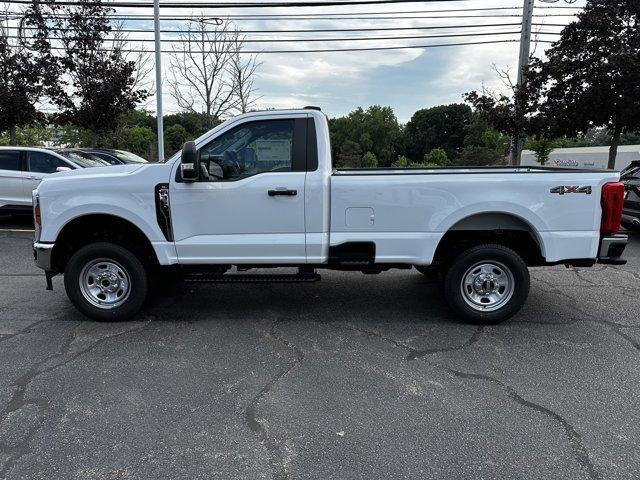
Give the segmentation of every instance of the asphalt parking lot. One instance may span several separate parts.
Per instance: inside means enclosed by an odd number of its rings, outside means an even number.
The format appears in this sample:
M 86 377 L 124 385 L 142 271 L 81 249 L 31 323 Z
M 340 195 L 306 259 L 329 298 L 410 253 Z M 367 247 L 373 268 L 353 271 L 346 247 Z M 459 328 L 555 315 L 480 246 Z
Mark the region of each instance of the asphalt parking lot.
M 640 468 L 640 235 L 633 234 L 625 267 L 533 269 L 530 302 L 514 320 L 500 326 L 480 328 L 458 323 L 446 310 L 437 287 L 414 270 L 372 276 L 324 271 L 322 282 L 310 285 L 190 285 L 153 300 L 135 322 L 104 324 L 87 321 L 67 301 L 60 277 L 54 278 L 54 292 L 45 291 L 44 276 L 32 264 L 29 224 L 0 218 L 0 479 L 224 479 L 479 478 L 637 478 Z

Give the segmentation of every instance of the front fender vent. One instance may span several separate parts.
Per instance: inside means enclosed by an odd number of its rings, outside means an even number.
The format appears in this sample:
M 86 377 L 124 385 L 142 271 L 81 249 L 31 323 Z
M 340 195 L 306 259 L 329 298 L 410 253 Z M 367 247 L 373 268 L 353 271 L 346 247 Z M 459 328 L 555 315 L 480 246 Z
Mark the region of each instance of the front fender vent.
M 172 230 L 170 208 L 169 185 L 165 183 L 156 185 L 155 190 L 155 199 L 157 222 L 164 236 L 167 241 L 173 241 L 173 234 Z

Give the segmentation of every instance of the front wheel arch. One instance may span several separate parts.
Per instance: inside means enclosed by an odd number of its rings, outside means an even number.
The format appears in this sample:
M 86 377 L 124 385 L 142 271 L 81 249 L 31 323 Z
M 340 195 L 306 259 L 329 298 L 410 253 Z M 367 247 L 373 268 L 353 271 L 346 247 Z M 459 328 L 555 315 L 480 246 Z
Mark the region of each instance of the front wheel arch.
M 99 242 L 106 242 L 119 245 L 135 253 L 143 264 L 148 267 L 158 265 L 158 259 L 151 242 L 142 230 L 130 221 L 118 216 L 107 214 L 92 214 L 77 217 L 67 223 L 60 232 L 56 240 L 52 253 L 51 265 L 54 271 L 61 273 L 65 271 L 68 262 L 75 252 L 86 245 Z

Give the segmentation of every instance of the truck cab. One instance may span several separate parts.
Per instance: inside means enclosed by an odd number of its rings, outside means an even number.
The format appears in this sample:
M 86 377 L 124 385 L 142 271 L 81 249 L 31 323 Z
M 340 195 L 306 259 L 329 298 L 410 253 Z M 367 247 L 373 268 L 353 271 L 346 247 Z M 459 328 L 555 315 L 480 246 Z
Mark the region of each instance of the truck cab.
M 124 165 L 51 175 L 33 192 L 37 234 L 34 249 L 37 264 L 50 276 L 63 272 L 67 294 L 76 307 L 92 318 L 111 320 L 131 317 L 141 308 L 152 279 L 175 274 L 188 281 L 228 283 L 259 282 L 311 282 L 319 280 L 319 269 L 355 270 L 370 274 L 398 268 L 440 273 L 448 304 L 459 317 L 478 323 L 496 323 L 515 315 L 527 298 L 530 266 L 558 265 L 591 266 L 598 262 L 620 264 L 627 237 L 618 233 L 625 193 L 617 172 L 513 167 L 414 169 L 333 170 L 327 118 L 317 109 L 253 112 L 230 119 L 196 140 L 185 144 L 183 151 L 161 164 Z M 250 273 L 246 270 L 297 266 L 299 274 Z

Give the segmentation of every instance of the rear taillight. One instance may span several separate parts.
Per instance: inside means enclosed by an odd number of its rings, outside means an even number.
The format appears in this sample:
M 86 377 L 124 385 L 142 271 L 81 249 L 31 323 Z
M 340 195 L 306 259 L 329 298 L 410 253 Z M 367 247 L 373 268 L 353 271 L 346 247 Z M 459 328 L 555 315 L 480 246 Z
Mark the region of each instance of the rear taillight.
M 40 207 L 39 196 L 34 194 L 33 199 L 33 210 L 34 222 L 37 226 L 41 226 L 41 212 Z
M 601 200 L 602 210 L 601 233 L 607 235 L 616 233 L 620 230 L 624 201 L 625 192 L 624 185 L 619 182 L 612 182 L 604 185 L 602 189 L 602 195 Z

